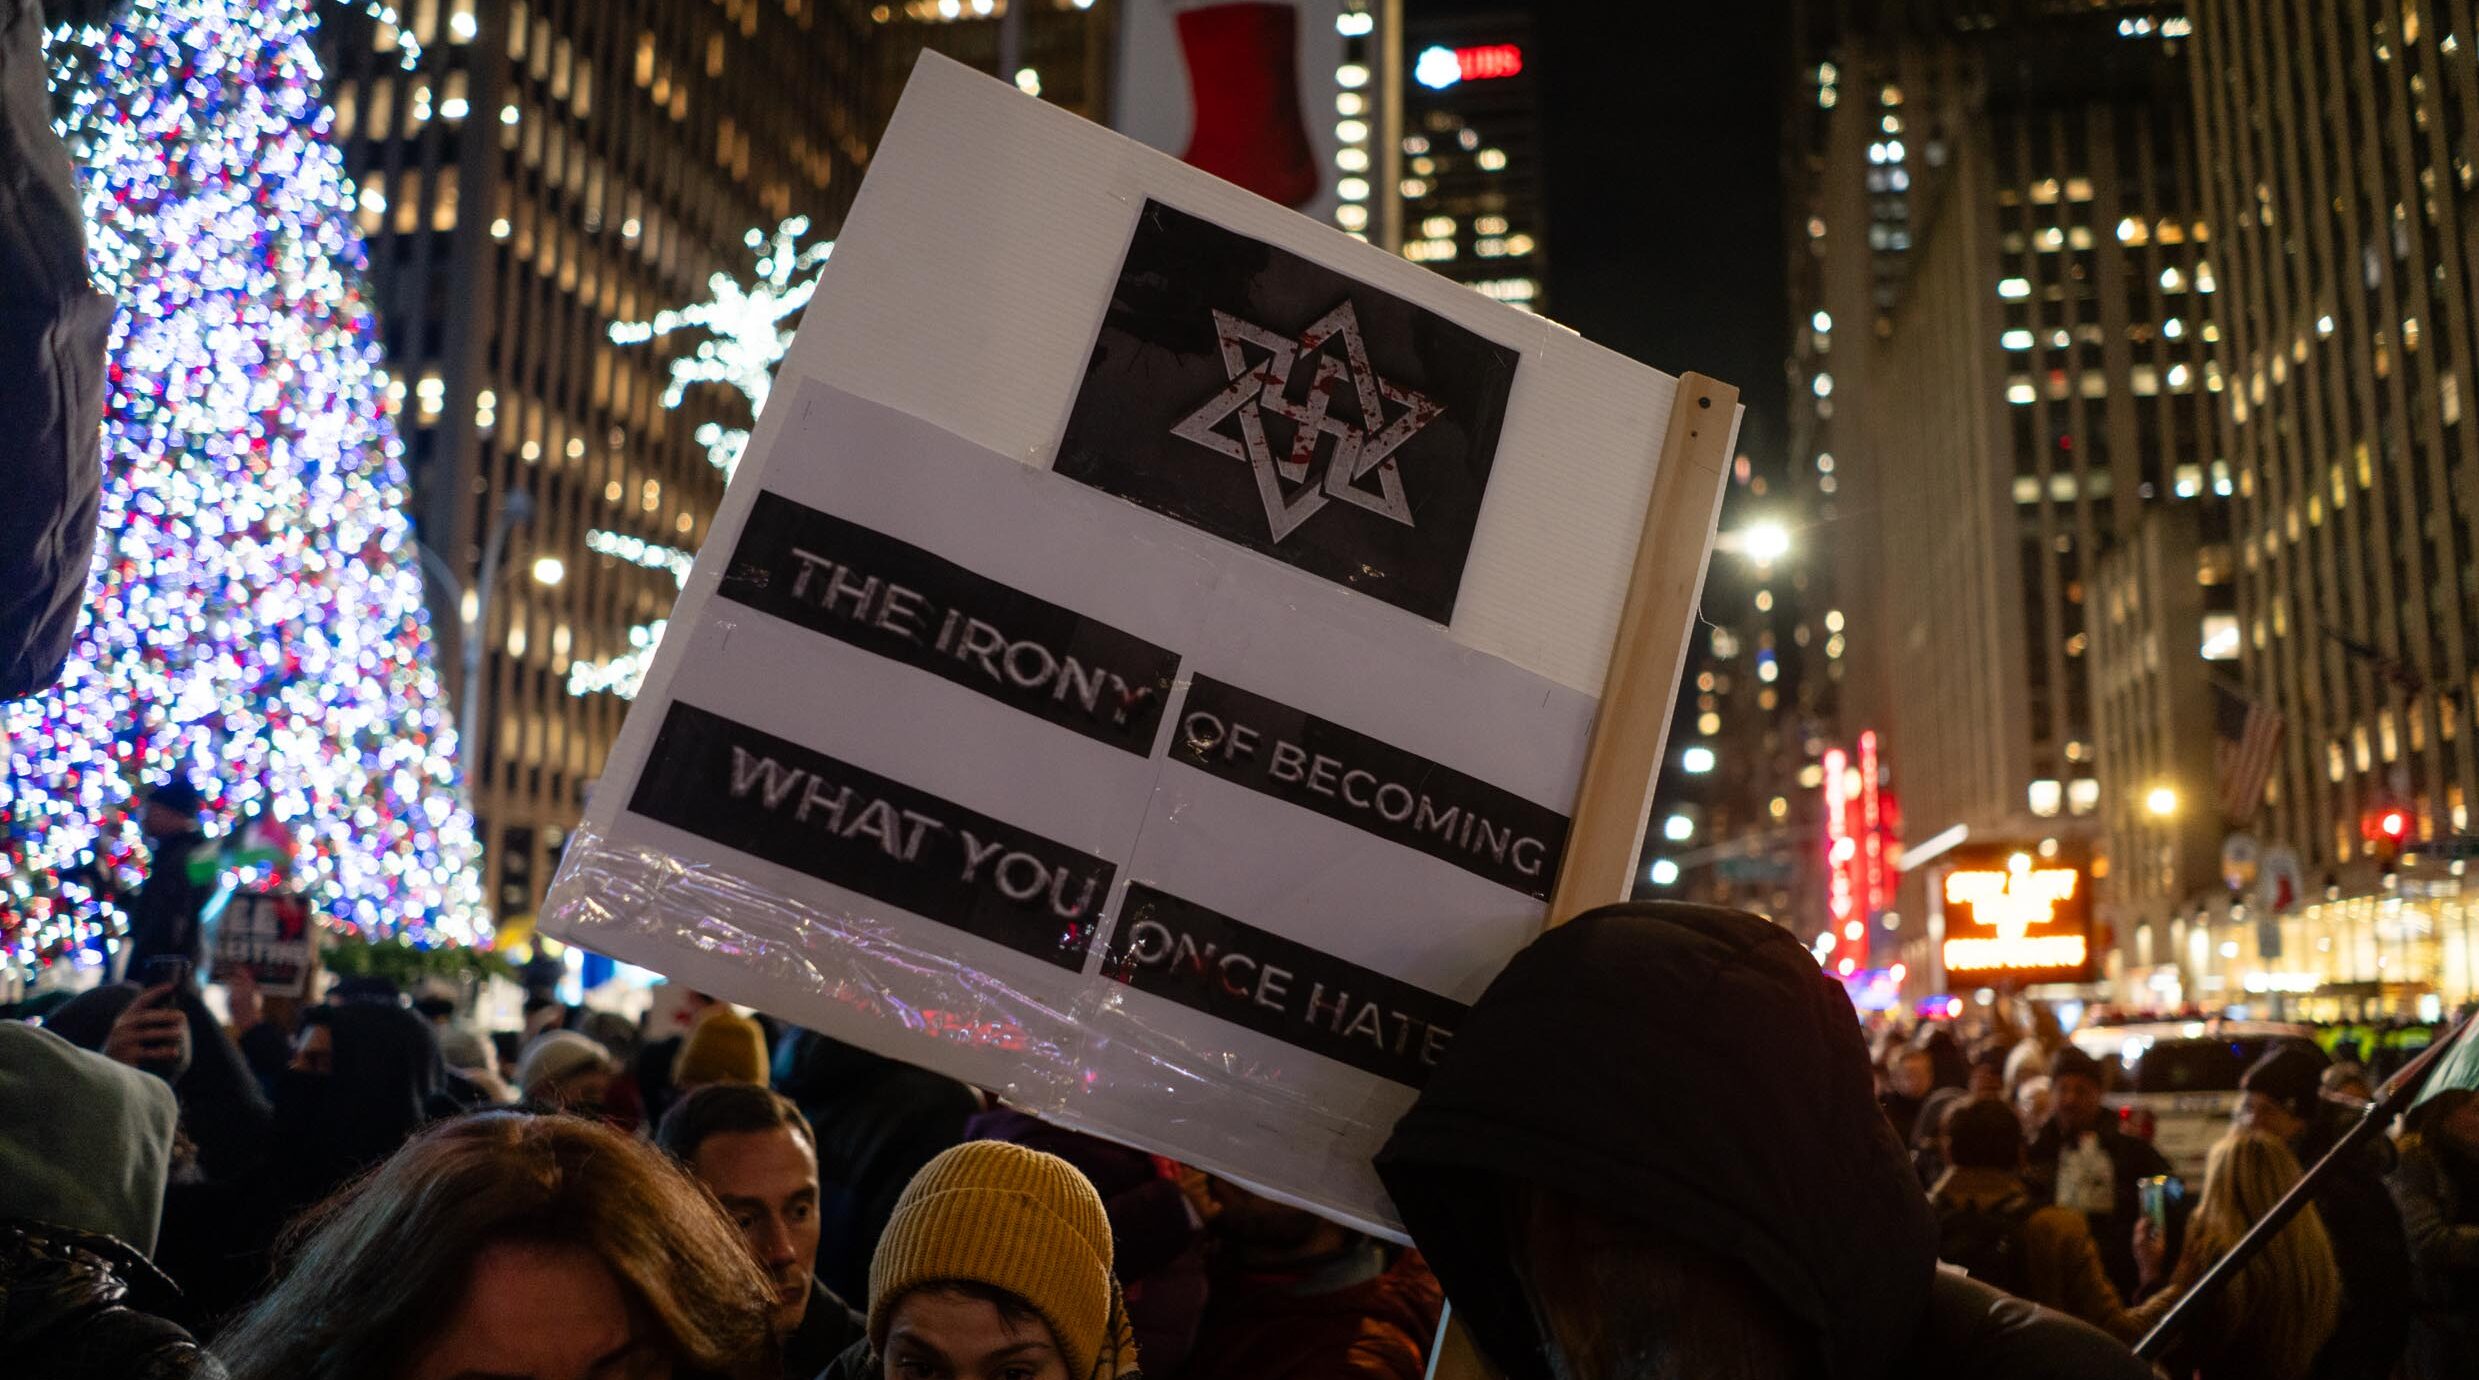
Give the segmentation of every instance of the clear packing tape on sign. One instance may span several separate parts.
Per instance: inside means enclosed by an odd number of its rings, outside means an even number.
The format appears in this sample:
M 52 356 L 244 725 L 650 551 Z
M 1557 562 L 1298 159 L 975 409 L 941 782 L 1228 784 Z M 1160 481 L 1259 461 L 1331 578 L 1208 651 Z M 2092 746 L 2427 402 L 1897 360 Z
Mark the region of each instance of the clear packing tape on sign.
M 1161 1018 L 1114 981 L 1095 982 L 1060 999 L 1022 991 L 907 923 L 801 904 L 713 866 L 581 833 L 569 845 L 555 927 L 574 942 L 604 953 L 664 951 L 663 965 L 691 985 L 728 993 L 807 992 L 789 1011 L 801 1024 L 915 1063 L 971 1078 L 1011 1106 L 1127 1144 L 1177 1148 L 1184 1161 L 1400 1240 L 1392 1216 L 1373 1213 L 1354 1171 L 1402 1111 L 1393 1099 L 1337 1098 L 1328 1082 L 1286 1080 L 1283 1056 L 1223 1039 L 1209 1022 Z M 1258 1001 L 1258 985 L 1282 986 L 1280 959 L 1250 955 L 1252 964 L 1216 969 Z M 1411 1046 L 1397 1015 L 1371 1012 L 1364 998 L 1337 994 L 1329 999 L 1359 1018 L 1387 1022 L 1384 1041 Z M 1324 1161 L 1325 1192 L 1289 1175 Z M 1419 1040 L 1451 1032 L 1422 1029 Z

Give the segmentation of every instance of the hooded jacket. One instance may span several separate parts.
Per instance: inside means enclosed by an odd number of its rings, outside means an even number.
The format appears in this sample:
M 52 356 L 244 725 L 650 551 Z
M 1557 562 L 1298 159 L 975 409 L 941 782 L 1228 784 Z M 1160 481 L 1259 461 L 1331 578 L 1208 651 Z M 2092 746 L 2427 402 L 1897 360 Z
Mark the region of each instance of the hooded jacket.
M 1847 997 L 1789 932 L 1745 912 L 1658 902 L 1605 907 L 1543 934 L 1492 982 L 1375 1163 L 1405 1223 L 1480 1345 L 1512 1380 L 1551 1380 L 1546 1348 L 1514 1270 L 1495 1185 L 1529 1181 L 1736 1263 L 1812 1336 L 1813 1375 L 1871 1380 L 1901 1372 L 2142 1380 L 2150 1371 L 2100 1332 L 1938 1269 L 1934 1217 L 1903 1147 L 1878 1109 L 1859 1023 Z
M 178 1308 L 178 1294 L 144 1258 L 155 1242 L 174 1130 L 175 1110 L 172 1093 L 159 1079 L 75 1047 L 56 1035 L 18 1023 L 0 1023 L 0 1362 L 9 1373 L 79 1380 L 185 1380 L 222 1374 L 184 1330 L 163 1315 Z

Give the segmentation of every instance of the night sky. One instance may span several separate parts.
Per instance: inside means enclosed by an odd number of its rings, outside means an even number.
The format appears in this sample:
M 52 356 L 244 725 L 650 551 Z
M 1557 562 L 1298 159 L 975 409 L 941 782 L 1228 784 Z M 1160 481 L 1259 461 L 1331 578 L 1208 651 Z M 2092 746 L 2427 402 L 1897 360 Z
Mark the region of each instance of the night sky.
M 1409 0 L 1412 14 L 1530 9 L 1537 29 L 1535 57 L 1547 87 L 1549 315 L 1588 338 L 1671 373 L 1695 369 L 1738 386 L 1748 410 L 1741 441 L 1762 463 L 1774 460 L 1782 439 L 1786 337 L 1780 120 L 1787 73 L 1786 0 L 1750 0 L 1719 6 L 1567 0 L 1512 7 L 1502 0 Z

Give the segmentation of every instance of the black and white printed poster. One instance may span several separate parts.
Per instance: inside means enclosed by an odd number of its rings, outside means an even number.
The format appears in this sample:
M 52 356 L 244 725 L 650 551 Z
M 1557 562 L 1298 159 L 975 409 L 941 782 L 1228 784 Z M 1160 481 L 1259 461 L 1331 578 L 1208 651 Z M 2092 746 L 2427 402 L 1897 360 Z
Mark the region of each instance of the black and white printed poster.
M 1451 622 L 1521 355 L 1402 298 L 1155 200 L 1143 204 L 1055 464 L 1054 470 L 1439 623 Z
M 573 834 L 538 922 L 543 933 L 996 1094 L 1043 1118 L 1167 1156 L 1379 1234 L 1400 1230 L 1369 1159 L 1457 1039 L 1467 1011 L 1509 957 L 1538 934 L 1574 841 L 1571 821 L 1677 382 L 931 54 L 920 59 Z M 1726 475 L 1714 474 L 1711 502 L 1656 535 L 1684 546 L 1707 540 Z M 672 599 L 669 575 L 607 564 L 615 589 Z
M 1510 664 L 1457 647 L 1433 624 L 1077 481 L 1032 469 L 823 384 L 788 383 L 773 462 L 708 548 L 715 579 L 692 583 L 571 854 L 605 869 L 590 879 L 565 871 L 544 926 L 595 949 L 1054 1111 L 1072 1101 L 1087 1128 L 1135 1140 L 1196 1119 L 1188 1078 L 1162 1078 L 1165 1063 L 1248 1069 L 1286 1110 L 1255 1109 L 1201 1141 L 1155 1146 L 1385 1228 L 1362 1168 L 1366 1107 L 1416 1095 L 1494 967 L 1539 928 L 1562 858 L 1594 702 Z M 643 887 L 637 921 L 596 930 Z

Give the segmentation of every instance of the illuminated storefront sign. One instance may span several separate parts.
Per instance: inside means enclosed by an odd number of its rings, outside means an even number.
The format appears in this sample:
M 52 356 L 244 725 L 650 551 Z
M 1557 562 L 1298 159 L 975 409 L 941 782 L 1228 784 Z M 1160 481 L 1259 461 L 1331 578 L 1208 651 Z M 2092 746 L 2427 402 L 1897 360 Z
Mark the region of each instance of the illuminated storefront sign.
M 1891 794 L 1883 789 L 1878 735 L 1872 730 L 1860 734 L 1856 756 L 1838 748 L 1828 749 L 1821 760 L 1830 944 L 1819 947 L 1828 969 L 1847 979 L 1869 962 L 1870 929 L 1891 901 L 1894 887 L 1888 860 L 1888 845 L 1899 825 Z
M 1461 48 L 1429 47 L 1416 56 L 1413 71 L 1414 80 L 1434 90 L 1442 90 L 1459 82 L 1511 78 L 1524 71 L 1523 51 L 1518 44 L 1502 43 Z
M 1946 935 L 1941 953 L 1950 984 L 2081 982 L 2093 977 L 2088 873 L 2079 857 L 2039 858 L 2030 850 L 1959 850 L 1941 883 Z

